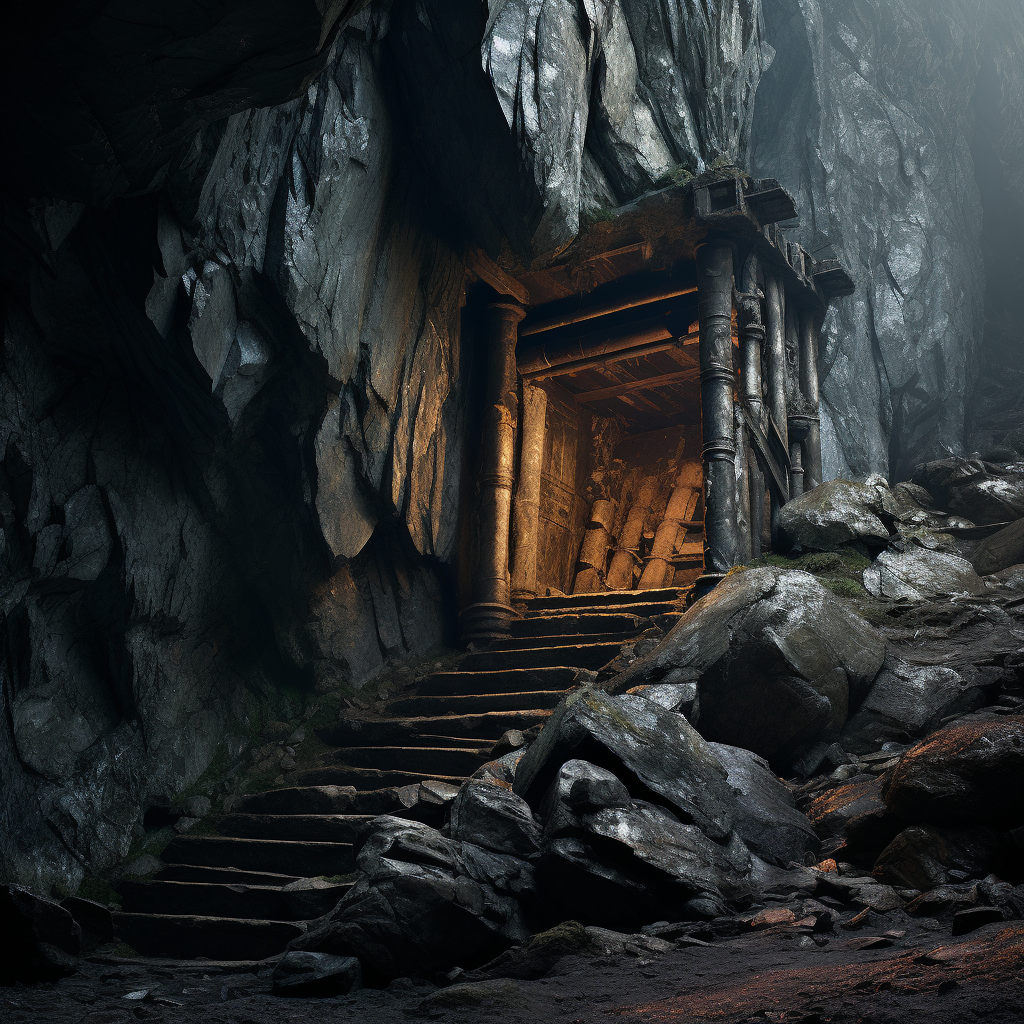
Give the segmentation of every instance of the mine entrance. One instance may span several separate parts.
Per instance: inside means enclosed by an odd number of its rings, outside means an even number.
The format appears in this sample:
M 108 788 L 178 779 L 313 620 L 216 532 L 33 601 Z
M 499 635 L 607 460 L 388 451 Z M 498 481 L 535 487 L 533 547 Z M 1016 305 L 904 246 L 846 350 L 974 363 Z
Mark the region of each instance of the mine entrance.
M 532 278 L 531 295 L 556 296 L 534 308 L 520 327 L 516 359 L 524 391 L 541 390 L 545 407 L 540 476 L 536 591 L 575 594 L 611 590 L 651 589 L 690 586 L 703 569 L 703 520 L 697 306 L 692 266 L 682 265 L 653 274 L 627 272 L 643 252 L 631 251 L 603 256 L 598 267 L 586 268 L 591 276 L 603 273 L 609 280 L 596 282 L 586 297 L 560 295 L 559 267 Z M 520 444 L 530 444 L 529 431 L 523 430 Z

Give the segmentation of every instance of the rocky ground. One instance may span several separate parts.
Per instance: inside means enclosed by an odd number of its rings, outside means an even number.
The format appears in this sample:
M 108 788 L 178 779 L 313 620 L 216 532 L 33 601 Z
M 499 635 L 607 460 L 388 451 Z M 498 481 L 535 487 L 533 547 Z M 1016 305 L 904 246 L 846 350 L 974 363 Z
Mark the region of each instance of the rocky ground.
M 946 923 L 873 913 L 863 930 L 806 935 L 806 926 L 773 925 L 709 945 L 674 946 L 664 951 L 645 949 L 638 942 L 606 943 L 606 951 L 557 958 L 546 977 L 533 980 L 494 979 L 439 988 L 429 982 L 399 978 L 382 990 L 367 989 L 322 999 L 283 998 L 270 994 L 272 967 L 241 969 L 236 965 L 130 961 L 96 957 L 73 977 L 45 987 L 6 990 L 0 996 L 5 1021 L 116 1024 L 135 1021 L 252 1024 L 286 1020 L 395 1022 L 418 1018 L 454 1022 L 497 1018 L 511 1022 L 681 1021 L 881 1022 L 916 1019 L 928 1024 L 979 1019 L 1016 1024 L 1024 1013 L 1024 925 L 990 925 L 966 937 L 951 940 Z

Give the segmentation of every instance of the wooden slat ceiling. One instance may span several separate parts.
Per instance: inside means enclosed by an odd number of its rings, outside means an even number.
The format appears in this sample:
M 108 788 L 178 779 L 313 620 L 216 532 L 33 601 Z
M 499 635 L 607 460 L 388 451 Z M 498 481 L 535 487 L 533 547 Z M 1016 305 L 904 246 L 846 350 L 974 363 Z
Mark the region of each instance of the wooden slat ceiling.
M 623 416 L 629 424 L 631 433 L 652 430 L 678 424 L 698 422 L 700 417 L 699 371 L 696 345 L 677 344 L 670 348 L 638 357 L 622 353 L 598 366 L 558 375 L 555 379 L 577 402 L 604 417 Z

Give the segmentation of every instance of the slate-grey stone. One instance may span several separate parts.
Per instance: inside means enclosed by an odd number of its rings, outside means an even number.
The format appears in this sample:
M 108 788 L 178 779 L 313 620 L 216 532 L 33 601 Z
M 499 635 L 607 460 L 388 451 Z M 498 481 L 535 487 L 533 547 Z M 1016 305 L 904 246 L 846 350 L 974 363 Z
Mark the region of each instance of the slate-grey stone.
M 1024 826 L 1024 715 L 1010 715 L 1001 717 L 968 718 L 945 726 L 905 752 L 897 765 L 886 777 L 882 788 L 885 802 L 892 812 L 912 821 L 944 827 L 983 827 L 1009 829 Z
M 271 977 L 271 992 L 280 996 L 323 996 L 342 995 L 362 987 L 362 974 L 359 961 L 353 957 L 339 957 L 328 954 L 296 950 L 289 950 L 277 963 Z
M 888 742 L 907 743 L 924 735 L 937 727 L 950 716 L 974 710 L 985 703 L 986 693 L 976 680 L 953 668 L 940 665 L 912 665 L 900 659 L 890 659 L 882 668 L 861 706 L 849 719 L 842 730 L 841 741 L 846 749 L 859 754 L 875 752 Z
M 1001 464 L 991 463 L 979 458 L 958 457 L 936 460 L 917 466 L 913 479 L 928 489 L 942 506 L 979 524 L 1009 523 L 1024 517 L 1024 460 Z
M 0 960 L 0 982 L 7 985 L 57 980 L 75 971 L 74 957 L 82 951 L 82 930 L 69 911 L 54 901 L 15 885 L 1 885 L 0 890 L 0 926 L 5 936 L 5 954 Z
M 817 744 L 835 742 L 851 708 L 862 701 L 882 664 L 887 643 L 875 629 L 807 572 L 766 567 L 735 573 L 723 580 L 713 592 L 692 605 L 652 653 L 638 662 L 611 683 L 618 690 L 644 684 L 697 683 L 698 698 L 690 717 L 705 738 L 754 751 L 780 771 Z
M 910 544 L 904 551 L 900 552 L 889 549 L 882 551 L 873 564 L 863 571 L 864 587 L 874 596 L 890 600 L 924 601 L 959 595 L 977 596 L 985 593 L 986 587 L 967 560 L 951 553 L 932 550 Z
M 706 742 L 684 718 L 641 696 L 626 694 L 612 696 L 585 686 L 568 695 L 548 720 L 541 733 L 519 761 L 512 788 L 536 808 L 566 760 L 581 759 L 607 769 L 624 782 L 634 797 L 642 796 L 670 805 L 686 822 L 692 823 L 714 840 L 723 840 L 730 834 L 732 794 L 724 771 Z
M 970 560 L 976 571 L 981 575 L 988 575 L 997 573 L 1024 562 L 1024 517 L 983 540 L 971 551 Z
M 384 815 L 374 820 L 365 832 L 356 858 L 361 877 L 334 911 L 289 947 L 359 958 L 369 983 L 401 976 L 433 974 L 457 964 L 468 969 L 483 963 L 530 933 L 529 916 L 536 903 L 534 868 L 525 860 L 445 837 L 429 826 Z
M 887 544 L 891 531 L 890 526 L 898 515 L 897 506 L 888 488 L 880 483 L 873 484 L 838 479 L 825 482 L 786 503 L 779 512 L 779 525 L 793 544 L 802 549 L 814 551 L 831 551 L 853 542 L 879 547 Z
M 821 844 L 806 815 L 797 810 L 794 796 L 787 786 L 772 772 L 766 761 L 746 749 L 712 742 L 711 748 L 720 764 L 725 768 L 728 782 L 735 795 L 733 810 L 735 831 L 753 854 L 770 863 L 784 868 L 794 864 L 803 864 L 818 853 Z
M 540 851 L 541 834 L 528 803 L 510 790 L 490 782 L 470 779 L 461 788 L 451 805 L 449 826 L 452 839 L 465 841 L 498 852 L 526 858 Z
M 899 833 L 879 855 L 873 869 L 873 876 L 891 885 L 924 891 L 965 878 L 981 878 L 995 871 L 1002 871 L 1011 866 L 1009 859 L 1009 844 L 1005 836 L 988 829 L 962 830 L 915 825 Z

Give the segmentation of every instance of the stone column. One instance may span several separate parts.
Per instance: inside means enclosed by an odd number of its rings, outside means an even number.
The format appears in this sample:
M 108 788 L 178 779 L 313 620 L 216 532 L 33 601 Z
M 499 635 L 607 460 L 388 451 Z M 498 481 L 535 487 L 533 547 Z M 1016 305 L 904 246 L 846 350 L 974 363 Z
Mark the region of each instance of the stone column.
M 699 589 L 707 590 L 735 564 L 737 551 L 734 398 L 735 371 L 733 366 L 732 327 L 733 266 L 735 246 L 727 240 L 716 238 L 705 242 L 697 248 L 699 344 L 702 419 L 705 510 L 705 549 L 704 570 Z
M 791 500 L 800 497 L 804 489 L 804 472 L 802 454 L 803 445 L 801 441 L 791 437 L 789 450 L 790 458 L 789 487 Z
M 768 409 L 784 444 L 788 449 L 786 387 L 785 316 L 785 296 L 782 281 L 774 272 L 765 269 L 766 295 L 767 388 Z
M 762 320 L 762 295 L 758 287 L 756 278 L 757 268 L 756 257 L 750 256 L 745 267 L 742 284 L 744 291 L 736 295 L 741 367 L 741 388 L 744 402 L 754 420 L 760 425 L 764 426 L 762 367 L 762 354 L 766 332 Z M 737 409 L 737 429 L 738 465 L 742 465 L 743 471 L 737 473 L 739 486 L 738 505 L 747 525 L 743 540 L 743 559 L 760 556 L 760 535 L 763 518 L 763 505 L 764 477 L 752 445 L 748 442 L 747 431 L 741 411 Z
M 519 470 L 512 516 L 513 561 L 511 573 L 512 599 L 521 601 L 537 595 L 537 568 L 541 482 L 544 443 L 547 396 L 543 390 L 524 381 L 522 393 L 521 437 Z
M 509 635 L 509 621 L 515 614 L 510 605 L 510 585 L 508 568 L 511 502 L 514 479 L 514 460 L 517 407 L 517 374 L 515 356 L 518 324 L 526 313 L 521 306 L 509 301 L 489 304 L 486 338 L 488 365 L 486 392 L 486 411 L 482 430 L 481 467 L 478 479 L 478 555 L 473 583 L 474 602 L 461 613 L 463 642 L 485 643 Z
M 820 400 L 818 370 L 818 357 L 819 335 L 817 316 L 811 309 L 804 309 L 800 316 L 800 364 L 799 371 L 801 391 L 808 407 L 808 435 L 805 443 L 804 484 L 806 491 L 822 484 L 822 463 L 819 414 Z

